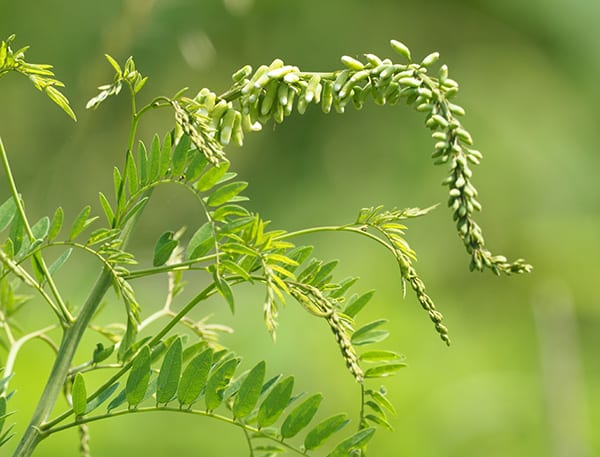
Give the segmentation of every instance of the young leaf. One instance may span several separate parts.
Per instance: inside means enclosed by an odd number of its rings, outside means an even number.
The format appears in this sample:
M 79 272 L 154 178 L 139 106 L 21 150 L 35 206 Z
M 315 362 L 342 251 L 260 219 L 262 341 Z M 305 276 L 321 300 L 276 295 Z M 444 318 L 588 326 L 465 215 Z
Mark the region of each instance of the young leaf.
M 403 357 L 399 354 L 395 352 L 391 351 L 383 350 L 372 350 L 364 353 L 360 355 L 360 360 L 369 363 L 383 362 L 387 362 L 401 360 Z
M 132 366 L 131 371 L 128 377 L 126 385 L 126 399 L 130 406 L 133 407 L 137 406 L 143 399 L 149 383 L 151 373 L 150 366 L 150 351 L 148 346 L 144 346 L 138 355 L 134 360 Z
M 172 172 L 174 176 L 179 176 L 183 172 L 188 156 L 190 149 L 191 141 L 189 135 L 183 135 L 177 144 L 173 152 L 172 165 Z
M 376 428 L 369 427 L 360 430 L 354 434 L 344 440 L 337 445 L 335 449 L 326 457 L 348 457 L 351 451 L 355 449 L 362 449 L 368 442 L 372 437 L 375 432 Z
M 322 265 L 318 272 L 311 281 L 311 284 L 318 287 L 324 282 L 328 282 L 329 276 L 338 264 L 340 260 L 332 260 Z
M 131 151 L 128 151 L 127 155 L 125 175 L 125 178 L 128 184 L 130 194 L 134 194 L 138 189 L 139 184 L 138 179 L 137 167 Z
M 1 434 L 7 415 L 7 400 L 6 398 L 3 394 L 1 397 L 0 395 L 0 432 Z
M 223 296 L 229 306 L 232 313 L 236 312 L 235 311 L 235 306 L 233 292 L 228 282 L 219 276 L 215 276 L 215 284 L 219 294 Z
M 84 378 L 82 374 L 79 371 L 75 376 L 72 389 L 72 397 L 73 411 L 76 416 L 81 416 L 85 413 L 87 405 L 87 395 Z
M 178 241 L 173 239 L 174 232 L 168 231 L 163 233 L 157 242 L 154 249 L 153 264 L 155 267 L 165 264 L 178 244 Z
M 315 394 L 305 400 L 295 408 L 285 419 L 281 428 L 281 434 L 282 438 L 290 438 L 296 435 L 310 423 L 317 411 L 323 398 L 322 394 Z
M 4 231 L 11 223 L 16 213 L 16 205 L 14 199 L 11 197 L 0 206 L 0 232 Z
M 330 437 L 349 423 L 346 413 L 341 413 L 330 417 L 322 421 L 312 429 L 309 432 L 306 436 L 304 441 L 304 445 L 307 450 L 315 449 L 320 446 Z
M 108 358 L 114 351 L 114 345 L 106 347 L 101 343 L 97 343 L 96 347 L 94 350 L 92 360 L 94 364 L 100 363 Z
M 144 197 L 136 202 L 134 206 L 127 211 L 122 217 L 120 221 L 121 226 L 123 225 L 130 219 L 142 210 L 145 206 L 149 199 L 149 197 Z
M 201 257 L 210 251 L 214 245 L 214 241 L 212 225 L 210 222 L 206 222 L 193 235 L 188 244 L 186 251 L 186 258 L 191 259 Z
M 154 182 L 158 178 L 160 171 L 161 160 L 160 155 L 161 151 L 159 135 L 154 135 L 152 143 L 150 148 L 149 159 L 149 178 L 150 182 Z
M 289 376 L 274 386 L 265 399 L 261 404 L 258 411 L 257 420 L 259 428 L 263 428 L 272 424 L 277 420 L 289 403 L 294 385 L 294 376 Z
M 10 230 L 9 234 L 9 238 L 12 242 L 14 255 L 18 255 L 20 252 L 25 240 L 24 237 L 24 226 L 21 217 L 17 214 L 13 219 Z
M 181 338 L 177 338 L 170 346 L 163 360 L 158 377 L 157 383 L 156 398 L 157 404 L 166 404 L 172 399 L 177 391 L 182 365 L 182 352 L 183 350 Z
M 368 421 L 373 423 L 377 425 L 380 425 L 386 428 L 391 431 L 393 431 L 393 427 L 391 425 L 386 419 L 386 418 L 379 415 L 373 414 L 369 414 L 364 417 L 367 421 Z
M 161 157 L 160 164 L 159 176 L 166 176 L 168 172 L 171 158 L 171 139 L 172 137 L 170 133 L 166 133 L 161 147 L 160 156 Z
M 69 248 L 63 252 L 49 267 L 48 270 L 51 275 L 52 275 L 60 269 L 66 262 L 70 256 L 73 250 L 72 248 Z
M 140 140 L 138 147 L 138 160 L 140 176 L 139 175 L 139 180 L 142 185 L 148 184 L 148 161 L 146 148 L 143 142 Z
M 33 225 L 31 229 L 35 240 L 39 240 L 44 239 L 48 234 L 50 225 L 50 221 L 48 217 L 43 217 Z
M 210 206 L 218 206 L 228 202 L 244 190 L 248 185 L 248 183 L 240 181 L 241 182 L 235 182 L 224 185 L 209 195 L 206 203 Z
M 88 205 L 82 209 L 76 218 L 71 227 L 68 240 L 71 241 L 74 239 L 83 231 L 87 224 L 85 223 L 88 221 L 88 217 L 91 211 L 91 206 Z
M 99 192 L 99 199 L 102 207 L 107 219 L 108 223 L 112 226 L 112 225 L 114 221 L 114 212 L 108 200 L 105 195 L 101 192 Z
M 370 368 L 365 371 L 365 378 L 376 378 L 387 377 L 392 375 L 403 367 L 407 367 L 405 363 L 396 363 L 394 364 L 388 364 Z
M 190 405 L 195 402 L 205 385 L 212 362 L 213 357 L 213 353 L 211 349 L 207 349 L 192 359 L 183 372 L 178 389 L 178 399 L 181 405 Z
M 229 162 L 223 162 L 217 167 L 212 167 L 202 175 L 196 184 L 196 189 L 201 192 L 207 191 L 219 182 L 219 181 L 227 171 L 229 167 Z
M 349 300 L 348 304 L 344 310 L 344 314 L 352 318 L 354 318 L 364 307 L 370 300 L 374 296 L 375 290 L 370 291 L 366 292 L 359 296 L 355 296 Z
M 380 406 L 386 409 L 390 412 L 395 415 L 397 414 L 395 408 L 388 398 L 380 392 L 376 391 L 369 390 L 365 393 L 368 395 Z
M 48 234 L 48 240 L 51 241 L 56 238 L 60 231 L 62 227 L 64 218 L 64 213 L 62 207 L 58 207 L 55 211 L 50 226 Z
M 87 407 L 85 410 L 84 414 L 88 414 L 93 411 L 105 402 L 109 398 L 113 395 L 113 393 L 117 390 L 119 386 L 119 382 L 116 382 L 103 391 L 97 396 L 88 402 Z M 123 397 L 123 402 L 125 399 Z
M 261 361 L 250 371 L 242 383 L 233 404 L 233 413 L 236 418 L 241 419 L 248 415 L 255 407 L 261 393 L 262 386 L 264 379 L 266 367 L 265 362 Z
M 351 338 L 352 343 L 355 345 L 364 345 L 373 343 L 381 341 L 389 336 L 389 332 L 384 330 L 375 330 L 380 326 L 385 324 L 388 321 L 385 319 L 380 319 L 367 324 L 362 327 L 354 332 Z
M 206 384 L 205 399 L 207 411 L 212 411 L 221 404 L 223 396 L 223 392 L 229 383 L 237 367 L 240 362 L 240 358 L 234 358 L 226 361 L 221 365 L 216 368 L 216 369 L 209 378 Z

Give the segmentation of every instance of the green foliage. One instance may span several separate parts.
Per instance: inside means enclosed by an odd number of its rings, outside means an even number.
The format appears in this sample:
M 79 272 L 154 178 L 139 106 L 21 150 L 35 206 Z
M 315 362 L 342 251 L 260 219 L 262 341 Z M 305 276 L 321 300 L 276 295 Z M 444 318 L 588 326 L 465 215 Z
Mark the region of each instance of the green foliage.
M 359 109 L 371 98 L 378 105 L 393 105 L 402 100 L 424 115 L 435 142 L 434 163 L 449 165 L 449 201 L 459 234 L 471 258 L 471 268 L 499 273 L 526 272 L 532 268 L 520 260 L 511 263 L 489 252 L 472 214 L 480 209 L 470 167 L 482 158 L 459 119 L 465 110 L 449 101 L 459 90 L 443 64 L 433 77 L 430 71 L 440 56 L 434 52 L 415 64 L 407 47 L 392 39 L 391 46 L 404 60 L 401 64 L 366 53 L 363 60 L 342 56 L 343 69 L 331 72 L 305 72 L 278 59 L 255 70 L 246 65 L 233 74 L 231 88 L 219 95 L 204 87 L 192 98 L 180 91 L 172 97 L 159 96 L 138 110 L 136 96 L 146 82 L 130 57 L 123 66 L 107 55 L 115 74 L 111 84 L 102 85 L 86 107 L 95 108 L 126 87 L 133 109 L 130 137 L 122 168 L 113 168 L 113 192 L 98 193 L 105 223 L 86 205 L 69 225 L 61 207 L 31 225 L 13 178 L 4 146 L 0 143 L 3 164 L 12 194 L 0 207 L 0 233 L 7 234 L 0 245 L 0 338 L 9 355 L 0 387 L 0 446 L 12 437 L 11 427 L 2 432 L 8 414 L 9 386 L 19 348 L 32 338 L 48 342 L 57 352 L 55 365 L 31 422 L 18 445 L 14 455 L 30 456 L 39 441 L 59 431 L 120 415 L 167 410 L 224 421 L 244 430 L 251 456 L 270 456 L 285 452 L 308 456 L 323 445 L 328 456 L 366 456 L 368 443 L 378 428 L 392 429 L 387 416 L 396 412 L 382 387 L 374 391 L 367 383 L 394 375 L 407 364 L 399 353 L 379 346 L 389 335 L 384 317 L 360 323 L 360 313 L 371 303 L 375 292 L 350 293 L 357 277 L 335 278 L 339 261 L 312 258 L 313 247 L 292 242 L 300 236 L 326 231 L 349 232 L 371 240 L 389 251 L 398 264 L 402 285 L 409 284 L 443 341 L 449 344 L 448 330 L 413 265 L 416 255 L 406 240 L 406 220 L 427 214 L 432 208 L 385 209 L 381 206 L 360 209 L 355 220 L 336 226 L 305 228 L 294 232 L 272 227 L 270 221 L 244 207 L 246 182 L 237 179 L 224 148 L 232 142 L 242 145 L 245 136 L 271 122 L 280 123 L 295 111 L 302 115 L 311 104 L 320 105 L 323 111 L 343 113 L 349 105 Z M 189 313 L 210 297 L 218 294 L 234 313 L 236 286 L 246 283 L 264 288 L 263 319 L 268 332 L 276 339 L 279 311 L 290 298 L 330 328 L 347 369 L 360 389 L 360 412 L 355 429 L 334 443 L 329 440 L 351 422 L 346 413 L 337 413 L 311 426 L 323 402 L 323 394 L 294 395 L 295 376 L 281 374 L 266 379 L 266 360 L 239 374 L 243 359 L 220 342 L 219 335 L 232 329 L 209 321 L 206 315 L 196 322 Z M 138 261 L 126 247 L 156 188 L 163 185 L 180 186 L 193 196 L 205 219 L 192 222 L 191 236 L 185 238 L 183 229 L 166 230 L 155 242 L 148 268 L 138 267 Z M 85 302 L 76 310 L 68 306 L 53 278 L 75 250 L 94 256 L 103 271 Z M 0 76 L 12 70 L 25 74 L 68 114 L 75 118 L 48 65 L 27 64 L 22 51 L 11 51 L 12 36 L 0 45 Z M 56 314 L 57 325 L 27 333 L 19 331 L 14 317 L 30 298 L 16 293 L 21 284 L 36 292 Z M 168 287 L 162 308 L 149 310 L 137 301 L 135 280 L 165 274 Z M 138 124 L 147 112 L 164 108 L 174 111 L 174 124 L 147 143 L 136 138 Z M 119 325 L 102 326 L 94 321 L 103 298 L 111 285 L 126 307 Z M 88 362 L 72 367 L 73 358 L 87 329 L 108 340 L 107 345 L 99 341 Z M 92 393 L 86 386 L 86 373 L 103 369 L 110 373 Z M 191 283 L 192 298 L 182 298 L 184 272 L 203 277 Z M 62 389 L 71 405 L 56 417 L 51 416 Z M 65 336 L 59 346 L 48 334 L 54 327 L 62 327 Z M 49 248 L 63 249 L 48 267 L 44 256 Z M 149 332 L 148 325 L 161 320 L 160 329 Z

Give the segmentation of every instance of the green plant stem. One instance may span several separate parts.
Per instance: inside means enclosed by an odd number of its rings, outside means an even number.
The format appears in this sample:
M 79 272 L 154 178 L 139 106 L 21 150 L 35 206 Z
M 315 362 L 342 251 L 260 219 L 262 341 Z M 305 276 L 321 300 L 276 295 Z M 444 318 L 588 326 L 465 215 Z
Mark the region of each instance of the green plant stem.
M 52 307 L 64 328 L 74 321 L 74 319 L 64 302 L 41 254 L 39 252 L 34 254 L 34 258 L 45 277 L 56 302 Z M 22 203 L 10 166 L 7 153 L 0 136 L 0 156 L 5 173 L 7 177 L 9 186 L 19 215 L 31 243 L 36 239 L 33 233 Z
M 127 409 L 96 416 L 79 418 L 77 420 L 67 424 L 44 431 L 45 436 L 71 428 L 109 418 L 121 416 L 129 414 L 156 412 L 172 412 L 196 415 L 212 418 L 241 428 L 247 432 L 254 434 L 258 434 L 265 439 L 269 439 L 284 447 L 298 455 L 304 456 L 308 456 L 308 454 L 283 441 L 275 439 L 267 434 L 263 433 L 259 429 L 235 420 L 231 418 L 203 410 L 183 409 L 175 407 L 141 407 L 143 408 Z
M 166 326 L 149 341 L 138 350 L 141 350 L 143 346 L 147 346 L 152 347 L 159 343 L 162 338 L 188 313 L 199 303 L 217 291 L 213 282 L 197 295 L 168 322 Z M 131 360 L 122 366 L 120 370 L 104 383 L 92 394 L 88 398 L 88 403 L 113 384 L 128 371 L 132 364 L 135 357 L 133 355 Z M 73 411 L 69 410 L 59 416 L 48 423 L 40 425 L 40 430 L 44 432 L 50 429 L 71 415 Z

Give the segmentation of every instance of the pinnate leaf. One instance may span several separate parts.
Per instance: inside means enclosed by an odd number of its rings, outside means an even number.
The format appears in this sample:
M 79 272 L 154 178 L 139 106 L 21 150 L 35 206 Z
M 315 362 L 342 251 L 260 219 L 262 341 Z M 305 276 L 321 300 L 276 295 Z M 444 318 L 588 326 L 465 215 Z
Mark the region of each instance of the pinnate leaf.
M 312 429 L 309 432 L 306 436 L 304 441 L 304 445 L 307 450 L 315 449 L 320 446 L 330 437 L 349 423 L 346 413 L 341 413 L 330 417 L 322 421 Z
M 233 413 L 236 418 L 242 418 L 250 414 L 256 405 L 260 396 L 265 375 L 266 366 L 264 361 L 261 361 L 250 371 L 242 383 L 233 404 Z
M 223 398 L 223 393 L 230 381 L 237 367 L 240 362 L 240 358 L 233 358 L 227 360 L 216 368 L 209 378 L 206 384 L 205 399 L 207 411 L 211 411 L 218 407 L 221 403 Z
M 177 391 L 180 376 L 182 367 L 182 358 L 183 346 L 181 338 L 177 338 L 170 346 L 163 360 L 159 373 L 157 383 L 156 400 L 158 404 L 168 403 L 174 396 Z
M 186 367 L 181 378 L 178 389 L 178 399 L 181 405 L 190 405 L 195 402 L 205 385 L 212 362 L 213 358 L 213 353 L 211 349 L 207 349 L 193 358 Z
M 294 385 L 294 376 L 289 376 L 274 386 L 260 406 L 257 417 L 257 421 L 260 428 L 266 427 L 272 424 L 277 420 L 289 403 Z
M 150 351 L 148 346 L 144 346 L 133 362 L 130 374 L 129 374 L 126 385 L 126 399 L 130 406 L 133 407 L 137 406 L 143 399 L 145 395 L 150 379 L 151 372 L 150 367 Z
M 86 410 L 87 404 L 87 395 L 85 383 L 84 379 L 82 374 L 78 372 L 75 376 L 72 389 L 72 399 L 73 411 L 76 416 L 80 416 L 84 414 Z
M 305 400 L 295 408 L 285 419 L 281 428 L 281 434 L 283 438 L 290 438 L 296 435 L 310 423 L 317 411 L 323 398 L 321 394 L 314 394 Z

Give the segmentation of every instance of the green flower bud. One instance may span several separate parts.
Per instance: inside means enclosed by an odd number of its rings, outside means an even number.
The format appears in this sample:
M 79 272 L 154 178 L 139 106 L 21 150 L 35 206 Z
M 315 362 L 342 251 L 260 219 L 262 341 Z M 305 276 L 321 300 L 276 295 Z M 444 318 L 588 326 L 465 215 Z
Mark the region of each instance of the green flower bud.
M 410 51 L 407 46 L 400 42 L 396 40 L 390 40 L 391 47 L 395 50 L 394 51 L 403 56 L 410 62 L 411 60 L 411 56 Z
M 356 59 L 346 55 L 341 57 L 341 61 L 345 66 L 351 70 L 354 70 L 359 71 L 364 69 L 364 64 Z
M 421 61 L 421 66 L 426 67 L 428 67 L 438 61 L 440 56 L 438 52 L 433 52 L 424 58 L 422 62 Z

